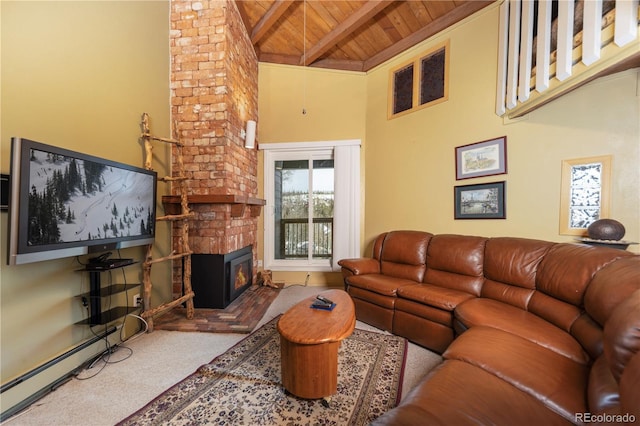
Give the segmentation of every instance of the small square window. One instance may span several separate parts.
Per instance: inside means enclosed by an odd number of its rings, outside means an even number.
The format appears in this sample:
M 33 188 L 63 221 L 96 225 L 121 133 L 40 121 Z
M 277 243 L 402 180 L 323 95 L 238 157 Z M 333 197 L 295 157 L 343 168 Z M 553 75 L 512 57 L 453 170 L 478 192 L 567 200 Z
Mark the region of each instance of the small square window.
M 404 64 L 391 70 L 390 78 L 389 105 L 388 118 L 392 118 L 414 110 L 447 100 L 448 96 L 448 41 Z
M 393 113 L 396 114 L 411 109 L 413 106 L 413 78 L 414 66 L 412 64 L 402 69 L 395 72 L 394 75 L 394 96 L 393 98 L 394 102 Z
M 445 81 L 446 61 L 446 52 L 444 47 L 431 55 L 421 59 L 420 101 L 420 106 L 444 97 L 446 93 Z

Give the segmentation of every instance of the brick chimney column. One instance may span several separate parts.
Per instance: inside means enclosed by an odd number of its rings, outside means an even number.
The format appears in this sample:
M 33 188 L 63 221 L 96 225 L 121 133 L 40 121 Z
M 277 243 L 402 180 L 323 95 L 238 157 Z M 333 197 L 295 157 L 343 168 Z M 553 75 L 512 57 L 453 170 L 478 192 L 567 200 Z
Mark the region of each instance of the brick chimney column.
M 184 168 L 189 179 L 189 195 L 235 195 L 257 197 L 257 149 L 246 149 L 241 134 L 248 120 L 258 120 L 258 60 L 235 3 L 231 0 L 201 1 L 171 0 L 170 46 L 171 56 L 171 116 L 175 135 L 184 145 Z M 232 204 L 193 204 L 195 219 L 190 222 L 189 243 L 193 252 L 200 254 L 226 254 L 253 245 L 254 262 L 256 257 L 257 219 L 248 208 L 241 217 L 231 214 Z M 181 292 L 181 267 L 177 264 L 174 270 L 174 296 Z M 178 233 L 174 231 L 174 248 L 179 247 Z M 172 154 L 172 170 L 176 174 L 176 156 Z M 171 194 L 178 195 L 179 187 L 175 185 Z

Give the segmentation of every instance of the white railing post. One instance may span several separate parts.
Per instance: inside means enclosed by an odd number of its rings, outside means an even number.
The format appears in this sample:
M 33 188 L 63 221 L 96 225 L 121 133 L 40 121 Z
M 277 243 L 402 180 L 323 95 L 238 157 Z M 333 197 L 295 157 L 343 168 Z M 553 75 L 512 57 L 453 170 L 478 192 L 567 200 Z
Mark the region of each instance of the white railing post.
M 506 89 L 507 61 L 507 55 L 509 32 L 509 2 L 505 1 L 500 5 L 499 14 L 499 20 L 498 59 L 496 97 L 496 114 L 500 116 L 504 115 L 506 111 L 505 101 Z
M 572 75 L 572 57 L 574 18 L 574 0 L 563 0 L 558 3 L 557 48 L 556 73 L 556 78 L 561 81 Z
M 538 6 L 538 28 L 537 35 L 536 68 L 536 81 L 535 86 L 539 94 L 549 88 L 550 70 L 549 72 L 551 51 L 550 53 L 552 1 L 550 0 L 540 0 Z
M 598 0 L 596 1 L 586 1 L 584 4 L 583 27 L 582 61 L 585 65 L 589 65 L 600 59 L 601 43 L 602 4 L 602 0 Z
M 618 0 L 616 3 L 614 42 L 621 47 L 636 39 L 638 35 L 638 0 Z
M 519 93 L 518 98 L 522 103 L 529 99 L 531 80 L 532 59 L 533 33 L 534 4 L 533 0 L 523 0 L 522 7 L 522 29 L 520 49 Z
M 518 63 L 518 53 L 520 41 L 520 20 L 521 0 L 510 0 L 509 25 L 507 78 L 507 86 L 506 105 L 509 109 L 514 108 L 517 104 Z

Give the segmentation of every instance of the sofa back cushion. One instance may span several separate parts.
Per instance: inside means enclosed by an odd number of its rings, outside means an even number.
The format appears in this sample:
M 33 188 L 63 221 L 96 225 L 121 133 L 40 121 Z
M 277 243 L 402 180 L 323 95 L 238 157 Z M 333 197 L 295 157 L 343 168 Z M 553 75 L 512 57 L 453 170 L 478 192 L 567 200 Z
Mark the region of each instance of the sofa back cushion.
M 603 333 L 602 329 L 617 306 L 634 292 L 640 289 L 640 256 L 626 255 L 601 269 L 595 274 L 584 295 L 584 312 L 571 328 L 571 333 L 587 350 L 594 359 L 600 356 L 603 352 Z
M 496 237 L 487 241 L 485 250 L 484 265 L 484 274 L 486 279 L 482 291 L 482 297 L 490 298 L 504 302 L 526 310 L 530 299 L 535 291 L 536 273 L 538 266 L 546 254 L 555 243 L 531 239 L 504 237 Z
M 540 316 L 566 331 L 570 332 L 574 324 L 582 314 L 584 295 L 593 278 L 600 270 L 620 257 L 633 256 L 629 253 L 621 250 L 597 247 L 579 244 L 561 243 L 553 246 L 545 256 L 538 268 L 536 276 L 536 291 L 532 296 L 527 307 L 528 310 Z
M 596 322 L 601 326 L 604 326 L 615 308 L 632 293 L 640 288 L 640 256 L 626 256 L 611 263 L 597 272 L 593 278 L 584 295 L 584 307 L 587 314 Z
M 378 235 L 374 241 L 372 251 L 372 258 L 377 260 L 379 261 L 381 260 L 383 244 L 388 233 L 389 232 L 385 232 Z
M 432 237 L 427 252 L 427 269 L 422 282 L 466 292 L 476 296 L 480 295 L 484 279 L 483 274 L 484 252 L 487 239 L 483 237 L 441 234 Z
M 422 281 L 426 267 L 427 248 L 429 244 L 432 234 L 426 232 L 416 231 L 391 231 L 385 236 L 380 253 L 381 271 L 382 275 L 412 280 L 418 282 Z
M 581 307 L 586 288 L 599 270 L 620 257 L 632 256 L 632 254 L 622 250 L 598 247 L 580 244 L 561 243 L 553 246 L 545 256 L 538 269 L 536 279 L 536 289 L 552 297 Z

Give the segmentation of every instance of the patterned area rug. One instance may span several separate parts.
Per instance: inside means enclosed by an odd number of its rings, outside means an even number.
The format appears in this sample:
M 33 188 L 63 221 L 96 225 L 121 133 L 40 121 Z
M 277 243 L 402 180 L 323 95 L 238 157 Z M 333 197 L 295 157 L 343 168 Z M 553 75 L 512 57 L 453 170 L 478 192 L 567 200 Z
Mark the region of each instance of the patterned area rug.
M 328 404 L 321 400 L 307 400 L 298 398 L 285 391 L 281 384 L 280 355 L 280 337 L 276 329 L 278 316 L 208 364 L 202 366 L 194 373 L 168 390 L 137 412 L 123 421 L 118 425 L 176 425 L 180 424 L 223 425 L 366 425 L 396 405 L 400 398 L 407 344 L 405 338 L 356 329 L 351 336 L 343 341 L 339 350 L 338 375 L 338 389 Z

